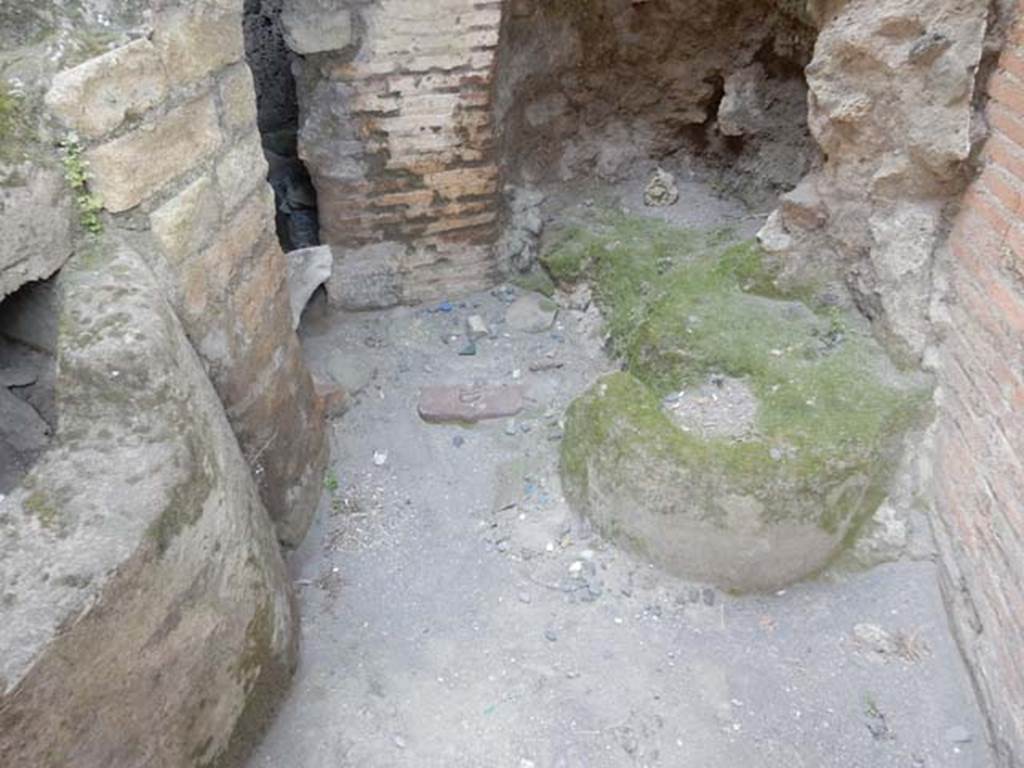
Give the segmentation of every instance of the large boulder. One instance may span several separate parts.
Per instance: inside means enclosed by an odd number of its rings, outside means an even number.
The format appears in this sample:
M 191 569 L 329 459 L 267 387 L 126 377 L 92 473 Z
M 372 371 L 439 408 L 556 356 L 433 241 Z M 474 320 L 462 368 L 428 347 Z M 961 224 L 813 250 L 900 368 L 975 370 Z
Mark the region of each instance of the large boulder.
M 928 390 L 920 377 L 899 371 L 854 314 L 778 293 L 755 248 L 747 244 L 725 246 L 715 238 L 625 219 L 601 233 L 576 233 L 547 262 L 576 265 L 595 276 L 596 299 L 606 315 L 613 348 L 622 356 L 627 370 L 604 378 L 569 408 L 561 460 L 563 482 L 569 502 L 609 535 L 672 573 L 741 591 L 773 589 L 811 574 L 828 564 L 883 501 L 907 431 L 921 415 Z
M 294 667 L 296 647 L 294 603 L 274 531 L 219 401 L 177 319 L 137 255 L 122 246 L 94 243 L 78 252 L 59 275 L 60 310 L 56 394 L 59 425 L 50 448 L 0 505 L 0 762 L 8 766 L 200 766 L 233 755 L 266 713 Z

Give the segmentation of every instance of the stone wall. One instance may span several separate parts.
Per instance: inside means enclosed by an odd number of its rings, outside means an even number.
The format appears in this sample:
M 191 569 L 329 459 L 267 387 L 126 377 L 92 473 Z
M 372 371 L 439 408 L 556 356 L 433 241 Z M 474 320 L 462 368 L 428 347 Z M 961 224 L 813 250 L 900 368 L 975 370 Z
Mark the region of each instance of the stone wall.
M 428 3 L 412 0 L 347 1 L 329 11 L 311 0 L 288 0 L 282 18 L 288 41 L 305 58 L 298 79 L 301 114 L 300 151 L 317 189 L 322 240 L 335 250 L 336 269 L 327 291 L 334 304 L 356 308 L 378 306 L 482 288 L 494 281 L 493 245 L 498 235 L 497 167 L 495 163 L 491 95 L 502 3 L 497 0 L 440 0 Z
M 292 329 L 284 259 L 273 230 L 274 206 L 257 126 L 252 75 L 243 60 L 242 5 L 239 0 L 196 0 L 192 2 L 158 2 L 146 17 L 145 33 L 129 35 L 131 41 L 56 74 L 44 103 L 78 139 L 91 175 L 90 185 L 110 214 L 109 227 L 133 232 L 137 245 L 159 277 L 218 390 L 282 540 L 293 545 L 301 541 L 317 503 L 326 452 L 322 417 Z
M 945 587 L 957 632 L 981 696 L 988 709 L 1002 765 L 1016 766 L 1024 759 L 1024 575 L 1024 21 L 1013 28 L 988 86 L 987 121 L 991 134 L 982 151 L 980 173 L 967 192 L 949 238 L 950 288 L 941 370 L 943 383 L 936 472 L 937 531 L 945 572 Z
M 982 56 L 990 2 L 986 0 L 853 0 L 811 3 L 819 32 L 814 57 L 806 72 L 810 90 L 809 124 L 825 158 L 820 170 L 808 176 L 783 202 L 759 236 L 790 272 L 838 277 L 851 289 L 859 308 L 875 322 L 877 330 L 912 358 L 920 359 L 932 340 L 930 311 L 936 288 L 936 251 L 948 229 L 947 218 L 965 185 L 973 138 L 975 82 Z
M 0 497 L 0 765 L 38 768 L 158 766 L 206 766 L 243 748 L 251 727 L 258 727 L 284 689 L 296 659 L 297 626 L 290 585 L 273 530 L 220 403 L 195 352 L 142 257 L 109 236 L 76 253 L 56 278 L 60 306 L 56 392 L 58 429 L 49 449 L 7 497 Z

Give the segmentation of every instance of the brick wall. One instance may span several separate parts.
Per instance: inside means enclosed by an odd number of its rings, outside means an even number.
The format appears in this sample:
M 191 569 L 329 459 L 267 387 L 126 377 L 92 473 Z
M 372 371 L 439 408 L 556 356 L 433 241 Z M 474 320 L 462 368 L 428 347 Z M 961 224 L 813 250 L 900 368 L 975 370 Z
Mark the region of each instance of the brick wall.
M 273 231 L 274 206 L 256 122 L 254 86 L 243 57 L 242 0 L 158 3 L 152 19 L 152 39 L 140 38 L 56 75 L 46 101 L 51 111 L 83 141 L 94 188 L 113 217 L 109 228 L 133 239 L 158 276 L 220 395 L 282 540 L 295 545 L 302 539 L 319 499 L 326 449 L 323 419 L 292 328 L 284 258 Z
M 501 16 L 500 0 L 378 0 L 353 7 L 357 39 L 346 53 L 308 64 L 303 102 L 302 153 L 317 188 L 323 241 L 334 247 L 338 269 L 331 293 L 344 297 L 341 303 L 360 304 L 360 284 L 371 281 L 386 298 L 368 300 L 368 304 L 413 300 L 487 285 L 493 271 L 493 249 L 498 227 L 498 172 L 495 161 L 491 90 Z
M 1016 24 L 988 86 L 987 117 L 992 133 L 983 149 L 981 173 L 968 191 L 949 240 L 952 258 L 950 319 L 942 364 L 943 382 L 937 469 L 938 535 L 954 625 L 973 672 L 979 693 L 991 717 L 997 749 L 1004 765 L 1019 765 L 1024 758 L 1024 24 Z

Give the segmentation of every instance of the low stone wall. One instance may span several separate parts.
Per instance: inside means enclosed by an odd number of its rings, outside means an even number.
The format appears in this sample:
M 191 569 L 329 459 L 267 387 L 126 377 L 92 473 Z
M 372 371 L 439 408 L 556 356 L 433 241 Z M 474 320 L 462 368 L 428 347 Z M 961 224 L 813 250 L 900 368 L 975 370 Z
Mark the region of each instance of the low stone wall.
M 173 312 L 142 259 L 128 247 L 106 240 L 75 255 L 57 279 L 60 298 L 57 393 L 59 427 L 50 449 L 0 506 L 0 751 L 0 765 L 46 768 L 73 766 L 204 766 L 240 747 L 283 689 L 295 662 L 297 629 L 289 582 L 273 530 L 217 396 Z
M 500 0 L 445 0 L 427 3 L 416 0 L 381 0 L 341 3 L 341 11 L 311 12 L 305 0 L 289 0 L 282 16 L 287 38 L 306 61 L 298 78 L 301 113 L 300 154 L 310 171 L 318 194 L 322 242 L 332 245 L 336 259 L 336 277 L 328 289 L 334 302 L 356 308 L 408 301 L 482 288 L 493 282 L 495 270 L 493 247 L 498 235 L 498 174 L 494 156 L 491 87 L 502 8 Z M 324 29 L 347 30 L 324 42 L 316 33 Z M 369 292 L 350 289 L 351 285 L 367 285 Z
M 981 155 L 981 173 L 968 190 L 949 240 L 951 298 L 946 319 L 941 371 L 944 384 L 938 438 L 938 461 L 935 473 L 938 536 L 945 570 L 945 589 L 958 635 L 991 720 L 1001 765 L 1014 766 L 1024 759 L 1024 573 L 1024 22 L 1018 23 L 1012 31 L 987 89 L 990 98 L 986 114 L 991 133 Z
M 220 394 L 282 541 L 294 545 L 301 541 L 319 498 L 326 453 L 322 416 L 291 325 L 284 260 L 273 230 L 274 208 L 257 126 L 252 75 L 243 60 L 242 5 L 239 0 L 207 0 L 183 3 L 160 3 L 151 18 L 152 33 L 58 73 L 46 98 L 46 107 L 77 135 L 91 176 L 90 185 L 112 215 L 111 227 L 152 233 L 152 239 L 137 244 L 158 276 Z

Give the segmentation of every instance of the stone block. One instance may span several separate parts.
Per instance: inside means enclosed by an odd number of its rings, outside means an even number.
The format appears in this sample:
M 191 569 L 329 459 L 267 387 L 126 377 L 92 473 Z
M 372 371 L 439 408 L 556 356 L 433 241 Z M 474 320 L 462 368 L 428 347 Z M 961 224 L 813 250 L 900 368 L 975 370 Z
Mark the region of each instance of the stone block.
M 358 248 L 344 249 L 334 248 L 335 264 L 331 278 L 327 282 L 328 297 L 332 306 L 351 310 L 378 309 L 394 306 L 402 302 L 402 262 L 407 247 L 398 243 L 379 243 Z
M 100 138 L 118 127 L 130 116 L 139 116 L 165 99 L 168 88 L 164 66 L 153 44 L 148 39 L 141 39 L 92 59 L 74 68 L 58 73 L 46 98 L 46 104 L 53 112 L 82 137 L 88 139 Z
M 104 241 L 89 258 L 73 259 L 60 275 L 61 311 L 57 389 L 58 430 L 52 447 L 0 506 L 6 529 L 0 541 L 0 579 L 5 585 L 0 664 L 0 764 L 7 766 L 214 765 L 232 748 L 236 735 L 257 725 L 246 718 L 272 709 L 295 665 L 296 639 L 291 587 L 269 518 L 216 395 L 174 315 L 141 258 L 119 245 Z
M 349 46 L 353 41 L 353 30 L 350 10 L 336 8 L 322 0 L 285 0 L 284 7 L 280 18 L 286 43 L 293 52 L 304 55 L 341 50 Z
M 254 196 L 227 220 L 209 246 L 180 265 L 179 274 L 183 291 L 183 319 L 190 336 L 201 336 L 204 328 L 213 318 L 207 316 L 207 308 L 221 303 L 229 285 L 242 268 L 243 263 L 252 257 L 254 251 L 267 232 L 268 226 L 271 194 L 268 190 Z
M 232 67 L 223 75 L 220 85 L 223 125 L 228 132 L 248 131 L 255 128 L 257 119 L 255 86 L 252 73 L 247 63 L 242 62 Z
M 241 19 L 242 3 L 200 2 L 170 9 L 157 15 L 153 39 L 173 84 L 181 86 L 187 85 L 231 64 L 241 61 L 244 55 L 244 44 Z
M 329 246 L 317 246 L 289 252 L 287 256 L 288 264 L 288 281 L 293 323 L 293 329 L 299 327 L 303 311 L 316 290 L 330 278 L 333 268 L 333 255 Z
M 198 251 L 215 233 L 220 222 L 221 202 L 217 189 L 208 174 L 200 177 L 150 215 L 152 230 L 173 264 L 179 264 Z
M 73 207 L 67 187 L 60 173 L 43 167 L 37 167 L 28 172 L 21 185 L 0 185 L 0 229 L 3 233 L 0 243 L 0 300 L 27 283 L 52 276 L 72 253 L 72 227 Z
M 268 165 L 264 155 L 258 131 L 253 130 L 228 152 L 217 164 L 216 169 L 219 189 L 227 211 L 233 210 L 260 184 L 267 185 Z
M 220 146 L 222 138 L 214 102 L 210 95 L 204 95 L 176 109 L 157 121 L 151 122 L 123 136 L 101 145 L 86 153 L 93 175 L 93 188 L 101 197 L 106 208 L 113 213 L 129 210 L 155 194 L 175 178 L 185 173 L 207 157 Z
M 504 386 L 452 386 L 431 386 L 423 389 L 419 400 L 418 411 L 422 419 L 430 423 L 475 423 L 480 421 L 516 416 L 524 406 L 524 388 L 518 385 Z

